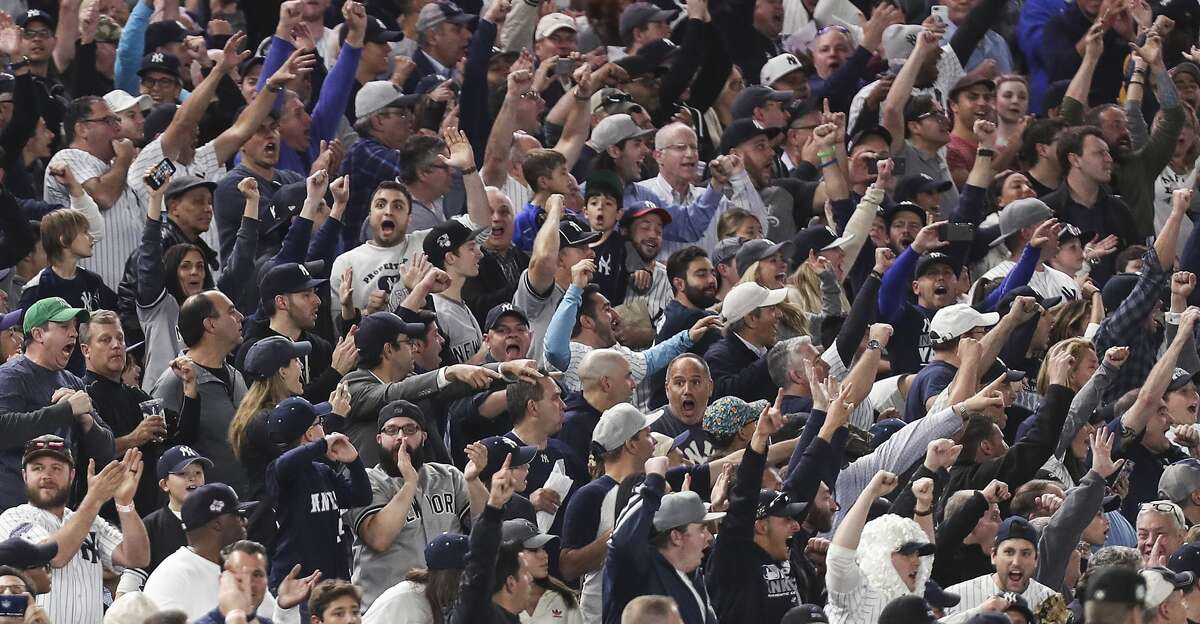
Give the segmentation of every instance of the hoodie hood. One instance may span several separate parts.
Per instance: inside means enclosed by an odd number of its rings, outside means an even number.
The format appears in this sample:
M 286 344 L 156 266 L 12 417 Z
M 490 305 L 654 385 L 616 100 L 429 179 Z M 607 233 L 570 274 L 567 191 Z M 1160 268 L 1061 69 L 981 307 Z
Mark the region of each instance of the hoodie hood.
M 859 567 L 870 587 L 881 593 L 885 603 L 907 594 L 922 594 L 932 568 L 933 556 L 922 556 L 914 589 L 910 591 L 897 572 L 890 557 L 906 542 L 928 542 L 929 538 L 915 521 L 892 514 L 887 514 L 865 523 L 856 556 Z

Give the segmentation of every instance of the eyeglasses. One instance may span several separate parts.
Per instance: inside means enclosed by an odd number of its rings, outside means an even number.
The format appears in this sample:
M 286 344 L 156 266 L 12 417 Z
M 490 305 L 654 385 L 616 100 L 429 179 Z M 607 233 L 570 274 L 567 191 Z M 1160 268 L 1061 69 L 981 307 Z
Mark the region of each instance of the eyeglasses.
M 47 29 L 24 29 L 22 33 L 25 39 L 34 40 L 47 40 L 53 38 L 53 32 Z
M 396 437 L 397 435 L 402 433 L 404 436 L 409 437 L 417 434 L 421 429 L 418 425 L 412 424 L 402 426 L 390 425 L 381 429 L 381 433 L 390 437 Z
M 143 77 L 140 84 L 149 88 L 169 87 L 178 85 L 180 83 L 177 79 L 170 77 L 157 78 Z
M 920 121 L 929 118 L 935 118 L 939 120 L 944 120 L 948 118 L 944 110 L 933 110 L 917 116 L 916 120 Z
M 65 441 L 61 440 L 33 440 L 25 444 L 25 451 L 28 452 L 38 450 L 61 450 L 65 449 Z
M 120 118 L 116 116 L 111 115 L 105 117 L 80 120 L 84 123 L 100 123 L 112 126 L 120 126 Z
M 848 28 L 839 24 L 833 24 L 820 28 L 817 32 L 818 37 L 829 32 L 834 31 L 839 32 L 845 35 L 849 35 L 850 30 L 849 32 Z
M 1139 506 L 1139 514 L 1148 511 L 1153 511 L 1158 513 L 1171 514 L 1179 525 L 1186 528 L 1188 524 L 1180 507 L 1172 502 L 1163 500 L 1164 501 L 1155 501 L 1143 503 Z
M 395 116 L 401 119 L 409 119 L 413 117 L 413 113 L 408 110 L 394 109 L 396 110 L 390 110 L 382 111 L 378 114 L 384 116 Z
M 664 147 L 665 150 L 676 151 L 685 153 L 694 152 L 698 153 L 698 147 L 695 145 L 679 143 L 680 144 L 675 144 Z

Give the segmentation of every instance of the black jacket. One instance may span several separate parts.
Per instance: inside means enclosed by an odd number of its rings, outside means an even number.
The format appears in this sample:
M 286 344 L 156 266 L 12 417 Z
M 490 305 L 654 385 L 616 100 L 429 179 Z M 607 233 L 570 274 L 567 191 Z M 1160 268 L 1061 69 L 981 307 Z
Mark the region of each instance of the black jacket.
M 138 251 L 135 250 L 126 261 L 124 273 L 117 290 L 118 306 L 117 311 L 126 335 L 126 344 L 134 344 L 144 340 L 144 336 L 137 313 L 137 261 Z M 174 245 L 186 243 L 195 245 L 202 250 L 209 275 L 214 275 L 218 268 L 217 252 L 213 250 L 199 237 L 192 241 L 172 220 L 167 219 L 162 229 L 162 249 L 164 253 Z
M 504 511 L 488 505 L 477 519 L 470 533 L 470 547 L 466 565 L 462 576 L 459 594 L 452 608 L 449 624 L 520 624 L 519 614 L 511 614 L 492 601 L 495 571 L 501 540 L 501 526 L 504 516 Z
M 753 352 L 733 332 L 728 332 L 703 355 L 710 368 L 714 386 L 710 400 L 732 395 L 737 396 L 749 402 L 761 399 L 773 401 L 778 389 L 770 378 L 765 357 L 759 357 Z
M 509 259 L 516 269 L 511 276 L 504 271 L 499 254 L 480 246 L 482 254 L 479 264 L 478 276 L 467 279 L 463 286 L 462 295 L 464 301 L 485 333 L 489 330 L 484 327 L 487 314 L 493 307 L 501 303 L 511 302 L 516 290 L 521 273 L 529 266 L 530 255 L 514 245 L 508 252 Z

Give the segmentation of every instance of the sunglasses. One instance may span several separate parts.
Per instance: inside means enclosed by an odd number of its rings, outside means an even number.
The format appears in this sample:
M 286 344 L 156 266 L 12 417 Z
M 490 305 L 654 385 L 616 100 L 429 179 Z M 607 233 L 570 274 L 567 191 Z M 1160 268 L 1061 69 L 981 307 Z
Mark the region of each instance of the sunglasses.
M 1186 528 L 1188 524 L 1181 509 L 1175 504 L 1169 501 L 1155 501 L 1151 502 L 1143 503 L 1139 506 L 1139 513 L 1147 511 L 1152 511 L 1167 514 L 1171 514 L 1180 525 Z

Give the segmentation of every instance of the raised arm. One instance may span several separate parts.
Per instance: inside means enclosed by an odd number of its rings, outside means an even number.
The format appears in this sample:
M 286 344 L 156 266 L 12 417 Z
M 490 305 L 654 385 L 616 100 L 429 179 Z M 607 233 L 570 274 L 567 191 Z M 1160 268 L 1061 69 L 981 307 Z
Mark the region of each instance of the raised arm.
M 449 158 L 440 157 L 442 162 L 459 171 L 465 188 L 467 213 L 474 227 L 482 227 L 490 222 L 491 213 L 482 178 L 478 171 L 472 147 L 465 133 L 455 127 L 448 127 L 442 135 L 450 152 Z
M 259 212 L 258 208 L 259 196 L 256 178 L 248 175 L 239 182 L 238 189 L 245 197 L 244 210 L 236 241 L 224 270 L 217 281 L 217 288 L 227 294 L 233 302 L 238 303 L 245 283 L 253 278 L 258 239 Z
M 1157 411 L 1168 386 L 1180 353 L 1200 316 L 1200 308 L 1190 307 L 1180 317 L 1179 331 L 1174 339 L 1152 368 L 1145 382 L 1141 387 L 1134 403 L 1120 418 L 1122 449 L 1127 442 L 1143 432 L 1150 416 Z
M 175 160 L 191 140 L 196 128 L 208 107 L 217 94 L 217 87 L 221 80 L 235 69 L 241 61 L 250 56 L 250 51 L 239 52 L 245 40 L 245 34 L 240 32 L 230 37 L 224 49 L 221 61 L 216 63 L 208 75 L 179 107 L 171 123 L 162 134 L 161 144 L 164 156 Z
M 534 240 L 528 271 L 528 279 L 533 290 L 538 293 L 543 293 L 549 290 L 553 284 L 557 270 L 560 241 L 559 223 L 564 213 L 564 199 L 562 195 L 554 194 L 549 197 L 545 207 L 546 217 Z
M 276 99 L 288 83 L 299 76 L 307 76 L 315 65 L 316 59 L 315 54 L 305 54 L 300 49 L 293 53 L 282 67 L 268 78 L 266 85 L 245 108 L 231 127 L 214 139 L 214 147 L 218 162 L 224 162 L 232 158 L 237 151 L 258 129 L 269 114 Z
M 137 269 L 137 305 L 149 306 L 163 296 L 166 286 L 166 277 L 162 259 L 163 254 L 162 229 L 162 218 L 163 198 L 170 179 L 169 173 L 166 179 L 158 189 L 153 189 L 147 183 L 146 188 L 149 198 L 147 206 L 146 220 L 138 253 L 136 257 Z
M 1076 46 L 1082 57 L 1082 61 L 1067 87 L 1064 98 L 1064 103 L 1068 97 L 1085 107 L 1088 105 L 1089 95 L 1094 74 L 1103 50 L 1104 27 L 1102 23 L 1098 21 L 1088 29 L 1085 35 Z
M 362 520 L 356 530 L 359 539 L 375 552 L 381 553 L 388 550 L 407 523 L 407 518 L 412 509 L 412 504 L 416 494 L 419 476 L 412 463 L 407 445 L 399 445 L 397 464 L 403 483 L 397 493 L 377 512 L 368 516 Z
M 912 92 L 919 70 L 939 47 L 939 34 L 925 29 L 919 34 L 915 48 L 898 73 L 881 108 L 881 123 L 893 136 L 891 151 L 896 154 L 904 147 L 905 137 L 904 106 L 912 96 Z
M 517 130 L 516 117 L 517 103 L 525 93 L 531 90 L 533 81 L 532 58 L 528 51 L 522 51 L 520 59 L 516 61 L 507 77 L 507 88 L 502 105 L 493 123 L 488 137 L 481 170 L 481 174 L 486 185 L 502 188 L 507 180 L 513 134 Z

